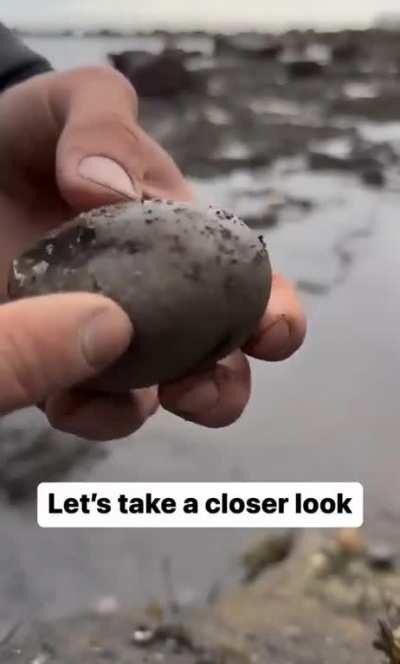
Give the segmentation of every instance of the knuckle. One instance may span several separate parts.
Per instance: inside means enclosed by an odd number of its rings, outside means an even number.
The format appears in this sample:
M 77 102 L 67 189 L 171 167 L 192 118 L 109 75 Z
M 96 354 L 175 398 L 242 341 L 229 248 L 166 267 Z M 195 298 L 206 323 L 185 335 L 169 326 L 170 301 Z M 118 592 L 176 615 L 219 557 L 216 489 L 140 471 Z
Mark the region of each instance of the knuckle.
M 75 82 L 77 80 L 82 83 L 89 83 L 98 80 L 108 80 L 106 81 L 114 80 L 114 73 L 116 73 L 111 66 L 105 65 L 91 65 L 76 68 L 68 71 L 64 74 L 67 80 L 71 80 Z
M 128 79 L 121 73 L 113 67 L 109 65 L 95 65 L 77 69 L 72 72 L 72 77 L 78 77 L 83 85 L 91 84 L 100 84 L 106 86 L 110 86 L 124 96 L 127 102 L 132 105 L 134 113 L 137 114 L 138 106 L 138 96 L 135 89 Z
M 75 152 L 80 155 L 82 151 L 82 145 L 90 145 L 92 150 L 99 152 L 104 151 L 108 156 L 135 154 L 141 149 L 142 139 L 140 130 L 132 113 L 125 113 L 116 103 L 113 107 L 93 110 L 90 114 L 84 115 L 71 116 L 63 132 L 61 145 L 70 153 Z
M 113 140 L 133 141 L 137 142 L 141 139 L 133 117 L 124 115 L 116 108 L 115 110 L 111 109 L 103 113 L 96 114 L 96 130 L 102 129 L 101 130 L 113 136 Z

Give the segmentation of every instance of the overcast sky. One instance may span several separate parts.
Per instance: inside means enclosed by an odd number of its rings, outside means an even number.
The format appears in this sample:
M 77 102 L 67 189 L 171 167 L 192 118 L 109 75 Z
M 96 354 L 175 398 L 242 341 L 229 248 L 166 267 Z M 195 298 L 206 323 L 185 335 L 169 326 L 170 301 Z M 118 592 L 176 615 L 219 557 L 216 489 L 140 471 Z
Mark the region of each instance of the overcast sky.
M 275 27 L 299 24 L 305 22 L 317 25 L 326 24 L 367 24 L 383 12 L 400 12 L 400 0 L 212 0 L 146 0 L 142 3 L 135 0 L 0 0 L 0 20 L 14 25 L 27 26 L 31 25 L 92 26 L 107 25 L 115 27 L 179 26 L 206 27 L 212 28 L 224 25 L 269 27 Z

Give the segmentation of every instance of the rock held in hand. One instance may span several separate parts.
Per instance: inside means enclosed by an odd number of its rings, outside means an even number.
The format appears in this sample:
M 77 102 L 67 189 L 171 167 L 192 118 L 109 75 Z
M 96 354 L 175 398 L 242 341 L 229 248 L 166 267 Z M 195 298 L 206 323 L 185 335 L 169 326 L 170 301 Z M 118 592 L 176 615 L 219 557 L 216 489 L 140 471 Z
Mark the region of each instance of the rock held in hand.
M 103 294 L 117 302 L 133 322 L 135 334 L 132 346 L 113 366 L 91 382 L 90 388 L 123 393 L 130 389 L 173 381 L 200 367 L 216 361 L 243 345 L 253 333 L 268 301 L 271 284 L 271 270 L 264 244 L 240 219 L 217 208 L 195 208 L 187 204 L 162 201 L 147 200 L 104 207 L 81 215 L 42 239 L 13 263 L 9 281 L 9 294 L 12 299 L 52 293 L 83 291 Z

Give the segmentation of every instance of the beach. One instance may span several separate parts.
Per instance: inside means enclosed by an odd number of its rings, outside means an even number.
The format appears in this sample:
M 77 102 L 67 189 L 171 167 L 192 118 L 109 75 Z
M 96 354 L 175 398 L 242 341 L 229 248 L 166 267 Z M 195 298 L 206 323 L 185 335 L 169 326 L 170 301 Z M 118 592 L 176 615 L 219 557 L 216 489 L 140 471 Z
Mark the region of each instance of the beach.
M 396 544 L 400 505 L 397 489 L 398 375 L 400 348 L 398 336 L 400 265 L 398 258 L 400 194 L 393 165 L 388 186 L 380 188 L 365 185 L 356 172 L 337 169 L 310 169 L 300 154 L 274 154 L 271 163 L 250 168 L 228 168 L 226 153 L 220 174 L 215 161 L 203 177 L 199 164 L 189 165 L 190 177 L 201 200 L 231 208 L 242 207 L 250 216 L 259 214 L 248 207 L 262 196 L 286 199 L 275 223 L 264 226 L 262 214 L 258 220 L 275 268 L 298 283 L 309 321 L 309 333 L 303 349 L 289 362 L 266 365 L 253 361 L 253 397 L 243 418 L 227 430 L 209 431 L 181 421 L 162 411 L 131 439 L 106 444 L 106 456 L 86 465 L 77 464 L 66 478 L 87 481 L 358 481 L 364 484 L 366 500 L 366 530 L 370 539 Z M 257 534 L 247 531 L 142 531 L 40 530 L 35 523 L 34 498 L 10 505 L 5 501 L 0 506 L 1 527 L 0 576 L 0 617 L 5 624 L 34 615 L 49 619 L 94 607 L 103 598 L 116 598 L 122 606 L 139 606 L 156 599 L 162 601 L 172 592 L 181 605 L 202 604 L 215 588 L 228 588 L 237 580 L 239 554 Z M 61 68 L 105 62 L 105 53 L 132 47 L 158 52 L 160 36 L 128 38 L 31 37 L 28 43 Z M 277 109 L 260 110 L 268 118 L 283 115 L 288 125 L 307 125 L 313 148 L 341 154 L 343 135 L 327 138 L 301 99 L 289 99 L 284 91 Z M 364 116 L 335 131 L 340 134 L 356 127 L 373 146 L 388 143 L 396 153 L 400 135 L 400 120 L 377 121 Z M 141 112 L 144 124 L 162 137 L 163 103 L 144 101 Z M 46 426 L 38 413 L 26 412 L 1 423 L 6 432 L 36 423 L 38 430 Z M 186 38 L 186 43 L 202 52 L 203 63 L 211 48 L 207 35 Z M 165 117 L 172 118 L 175 106 L 165 106 Z M 308 206 L 299 207 L 300 200 L 308 201 Z M 187 153 L 176 153 L 184 162 Z M 218 99 L 211 104 L 214 114 Z

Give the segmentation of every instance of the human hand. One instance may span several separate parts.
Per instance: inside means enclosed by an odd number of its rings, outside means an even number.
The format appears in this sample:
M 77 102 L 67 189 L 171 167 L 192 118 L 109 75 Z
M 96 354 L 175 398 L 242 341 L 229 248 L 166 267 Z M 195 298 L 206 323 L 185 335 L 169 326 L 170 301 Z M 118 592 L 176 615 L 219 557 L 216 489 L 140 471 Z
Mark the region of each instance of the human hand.
M 54 427 L 89 438 L 110 439 L 125 436 L 139 428 L 157 409 L 160 401 L 164 408 L 189 420 L 211 427 L 226 426 L 239 417 L 250 397 L 250 371 L 246 354 L 270 361 L 285 359 L 299 347 L 305 334 L 305 320 L 294 290 L 283 277 L 275 275 L 270 303 L 255 335 L 243 351 L 237 351 L 206 372 L 198 372 L 173 384 L 139 390 L 123 396 L 91 394 L 78 388 L 81 383 L 112 362 L 128 347 L 134 333 L 126 315 L 116 304 L 101 296 L 81 293 L 34 298 L 0 306 L 0 414 L 22 407 L 40 403 Z M 80 211 L 119 201 L 145 196 L 191 201 L 193 193 L 172 160 L 137 124 L 137 97 L 129 83 L 111 68 L 89 68 L 39 76 L 8 90 L 0 99 L 0 297 L 5 297 L 7 276 L 12 259 L 35 239 Z

